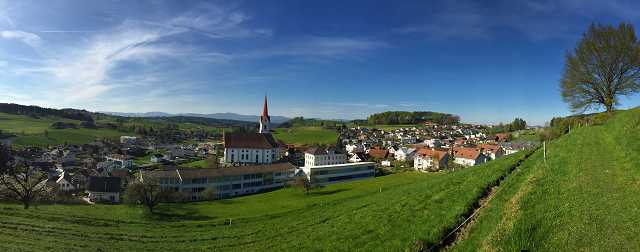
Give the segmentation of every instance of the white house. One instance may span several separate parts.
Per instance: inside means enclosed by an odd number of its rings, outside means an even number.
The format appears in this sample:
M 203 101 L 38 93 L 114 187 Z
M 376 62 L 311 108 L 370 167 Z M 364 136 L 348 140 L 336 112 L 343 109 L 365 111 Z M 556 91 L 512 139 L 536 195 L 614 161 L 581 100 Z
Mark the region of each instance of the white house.
M 448 162 L 449 156 L 448 152 L 444 151 L 437 150 L 429 148 L 424 148 L 417 151 L 414 160 L 414 168 L 418 171 L 423 171 L 438 170 L 446 167 Z
M 356 153 L 364 151 L 364 149 L 362 145 L 354 144 L 347 144 L 345 147 L 346 151 L 350 154 Z
M 347 159 L 346 154 L 337 152 L 334 150 L 317 148 L 313 148 L 305 151 L 305 166 L 309 167 L 318 166 L 340 164 L 345 164 Z
M 119 177 L 90 177 L 88 181 L 87 190 L 88 195 L 89 199 L 93 202 L 101 202 L 120 203 L 120 193 L 121 181 Z
M 121 136 L 120 139 L 120 143 L 123 144 L 135 144 L 137 141 L 137 137 L 133 136 Z
M 134 163 L 133 159 L 129 156 L 125 155 L 114 154 L 105 157 L 105 161 L 111 164 L 113 168 L 126 169 L 131 169 L 134 167 Z
M 486 162 L 486 157 L 479 149 L 473 148 L 458 147 L 453 149 L 454 155 L 454 163 L 459 164 L 465 166 L 472 166 Z
M 489 144 L 480 144 L 478 147 L 480 148 L 484 155 L 492 160 L 494 160 L 501 157 L 505 155 L 505 151 L 501 146 Z
M 412 160 L 415 154 L 415 148 L 412 148 L 402 147 L 400 148 L 394 152 L 394 156 L 396 160 L 403 161 Z
M 362 153 L 353 153 L 349 159 L 349 162 L 355 163 L 360 162 L 362 162 L 366 160 Z
M 66 192 L 68 191 L 72 191 L 76 190 L 76 188 L 72 183 L 72 179 L 67 172 L 62 172 L 62 173 L 56 181 L 58 191 L 62 191 Z

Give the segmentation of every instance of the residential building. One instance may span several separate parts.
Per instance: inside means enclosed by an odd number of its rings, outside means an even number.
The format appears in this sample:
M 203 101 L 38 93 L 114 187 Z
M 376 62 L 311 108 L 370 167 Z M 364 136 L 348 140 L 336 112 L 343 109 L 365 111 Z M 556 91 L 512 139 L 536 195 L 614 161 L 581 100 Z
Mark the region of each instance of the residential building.
M 396 160 L 403 161 L 412 160 L 415 154 L 415 148 L 412 148 L 402 147 L 400 148 L 394 152 L 394 156 Z
M 137 137 L 133 136 L 121 136 L 120 139 L 120 143 L 123 144 L 130 144 L 128 145 L 136 144 L 137 140 Z
M 494 160 L 501 157 L 505 155 L 505 151 L 501 146 L 490 144 L 480 144 L 478 147 L 484 155 L 492 160 Z
M 130 169 L 134 168 L 134 163 L 133 159 L 129 156 L 125 155 L 114 154 L 105 157 L 105 162 L 112 164 L 109 168 Z
M 448 151 L 437 150 L 432 148 L 422 148 L 417 151 L 414 160 L 414 168 L 419 171 L 433 171 L 448 167 L 447 164 L 449 157 Z
M 120 203 L 120 195 L 121 183 L 120 178 L 116 177 L 90 177 L 88 181 L 87 190 L 88 195 L 89 199 L 93 202 L 101 202 Z
M 72 180 L 72 176 L 67 172 L 62 172 L 62 173 L 56 181 L 57 189 L 59 191 L 67 192 L 71 191 L 75 191 L 77 188 L 73 185 Z
M 181 192 L 190 200 L 200 200 L 204 197 L 203 193 L 208 188 L 214 188 L 218 198 L 225 198 L 254 193 L 262 192 L 284 187 L 286 183 L 291 177 L 295 169 L 292 164 L 284 162 L 271 164 L 207 169 L 195 169 L 169 168 L 160 170 L 146 171 L 141 171 L 139 179 L 143 181 L 149 179 L 153 179 L 157 181 L 163 189 Z
M 324 149 L 315 147 L 310 149 L 305 152 L 305 166 L 309 167 L 318 166 L 340 164 L 346 163 L 347 158 L 346 154 L 337 152 L 337 151 L 330 149 Z
M 454 147 L 453 149 L 454 163 L 459 164 L 465 166 L 472 166 L 486 162 L 486 157 L 480 150 L 476 148 L 458 147 Z

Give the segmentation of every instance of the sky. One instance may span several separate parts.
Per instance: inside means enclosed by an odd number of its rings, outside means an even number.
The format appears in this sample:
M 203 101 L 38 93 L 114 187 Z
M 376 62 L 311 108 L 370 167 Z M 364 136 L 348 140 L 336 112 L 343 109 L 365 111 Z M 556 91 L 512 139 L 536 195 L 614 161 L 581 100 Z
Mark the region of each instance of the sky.
M 542 125 L 553 117 L 572 114 L 560 97 L 559 84 L 566 52 L 572 50 L 590 23 L 617 24 L 624 21 L 639 27 L 640 1 L 547 0 L 537 1 L 373 1 L 124 1 L 28 1 L 0 1 L 0 101 L 57 108 L 78 108 L 92 111 L 194 113 L 230 112 L 255 115 L 260 114 L 264 94 L 268 95 L 270 114 L 331 119 L 363 119 L 372 113 L 391 110 L 412 111 L 434 111 L 458 114 L 464 122 L 487 123 L 509 122 L 519 116 L 534 125 Z M 622 98 L 621 109 L 640 105 L 640 96 Z

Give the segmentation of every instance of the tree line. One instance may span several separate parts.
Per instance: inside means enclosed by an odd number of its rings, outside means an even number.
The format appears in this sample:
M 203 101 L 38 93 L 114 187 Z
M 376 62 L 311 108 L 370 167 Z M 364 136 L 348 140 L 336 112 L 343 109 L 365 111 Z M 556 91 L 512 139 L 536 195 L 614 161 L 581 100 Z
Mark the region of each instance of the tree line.
M 30 106 L 8 103 L 0 103 L 0 112 L 11 114 L 22 115 L 30 116 L 36 118 L 43 117 L 52 116 L 75 120 L 86 121 L 93 121 L 92 113 L 84 110 L 70 109 L 57 109 L 45 108 L 37 106 Z
M 386 112 L 378 113 L 370 115 L 367 119 L 369 124 L 383 124 L 390 125 L 413 124 L 418 124 L 426 122 L 431 122 L 441 124 L 458 124 L 460 120 L 459 116 L 450 114 L 426 111 L 406 112 L 408 111 L 388 111 Z

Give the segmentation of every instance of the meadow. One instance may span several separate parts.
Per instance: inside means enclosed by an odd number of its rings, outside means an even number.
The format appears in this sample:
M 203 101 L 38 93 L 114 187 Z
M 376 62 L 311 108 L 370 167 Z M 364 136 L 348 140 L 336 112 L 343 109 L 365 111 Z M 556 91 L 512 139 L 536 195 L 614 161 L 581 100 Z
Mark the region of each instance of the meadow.
M 524 153 L 520 153 L 490 163 L 454 172 L 431 173 L 427 174 L 407 172 L 369 179 L 326 186 L 307 195 L 299 188 L 289 188 L 267 193 L 231 199 L 206 202 L 160 205 L 157 214 L 149 214 L 139 206 L 115 205 L 41 205 L 24 211 L 19 204 L 0 203 L 0 250 L 5 251 L 28 249 L 36 251 L 51 250 L 101 250 L 118 251 L 156 250 L 271 251 L 314 251 L 319 250 L 338 251 L 394 251 L 411 249 L 417 244 L 435 243 L 458 223 L 462 217 L 496 180 L 508 171 Z
M 274 130 L 273 136 L 277 139 L 289 144 L 301 145 L 334 144 L 337 142 L 338 133 L 334 130 L 323 128 L 321 127 L 307 126 L 305 127 L 279 128 Z
M 481 211 L 475 223 L 469 230 L 464 239 L 452 249 L 459 251 L 479 250 L 488 251 L 640 251 L 640 242 L 637 238 L 640 234 L 640 176 L 640 162 L 637 158 L 640 152 L 640 109 L 626 111 L 618 111 L 614 117 L 602 125 L 579 128 L 547 145 L 547 158 L 546 163 L 541 152 L 535 154 L 521 165 L 500 188 L 488 206 Z
M 4 132 L 9 132 L 17 135 L 13 140 L 13 144 L 20 146 L 43 146 L 67 143 L 72 144 L 85 144 L 100 138 L 116 139 L 123 135 L 132 135 L 127 133 L 122 132 L 111 129 L 89 129 L 85 128 L 71 129 L 54 129 L 50 128 L 51 124 L 59 121 L 79 124 L 79 121 L 50 117 L 35 118 L 22 115 L 13 115 L 4 113 L 0 113 L 0 129 Z M 45 136 L 45 130 L 47 133 Z

